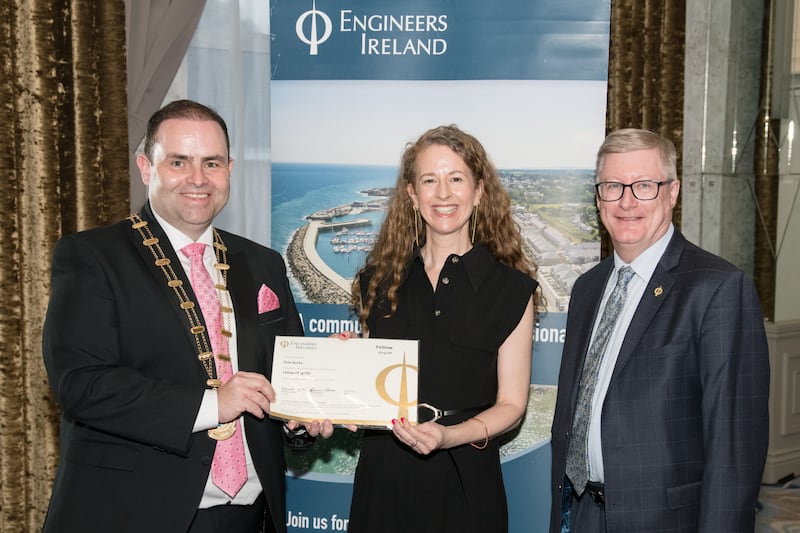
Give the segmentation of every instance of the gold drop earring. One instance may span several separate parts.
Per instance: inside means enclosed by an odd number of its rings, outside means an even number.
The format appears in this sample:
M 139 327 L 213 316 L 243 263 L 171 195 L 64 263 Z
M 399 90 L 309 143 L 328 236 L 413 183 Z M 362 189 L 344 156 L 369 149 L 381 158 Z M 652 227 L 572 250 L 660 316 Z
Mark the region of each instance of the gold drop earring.
M 470 218 L 471 232 L 471 243 L 474 244 L 475 240 L 475 235 L 477 223 L 477 214 L 479 205 L 477 202 L 474 206 L 473 211 Z
M 420 216 L 417 205 L 413 206 L 414 216 L 415 237 L 414 240 L 415 246 L 419 247 L 419 226 L 420 222 L 419 221 Z

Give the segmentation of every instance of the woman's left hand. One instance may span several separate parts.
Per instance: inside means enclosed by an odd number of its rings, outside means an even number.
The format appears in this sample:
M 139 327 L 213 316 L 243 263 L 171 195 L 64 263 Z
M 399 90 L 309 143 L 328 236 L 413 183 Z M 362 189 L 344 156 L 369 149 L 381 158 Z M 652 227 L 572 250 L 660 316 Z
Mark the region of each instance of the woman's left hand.
M 421 455 L 427 455 L 440 448 L 444 438 L 444 427 L 433 422 L 425 422 L 413 427 L 407 419 L 401 418 L 402 419 L 392 421 L 392 430 L 396 438 L 402 443 L 409 447 L 413 451 Z

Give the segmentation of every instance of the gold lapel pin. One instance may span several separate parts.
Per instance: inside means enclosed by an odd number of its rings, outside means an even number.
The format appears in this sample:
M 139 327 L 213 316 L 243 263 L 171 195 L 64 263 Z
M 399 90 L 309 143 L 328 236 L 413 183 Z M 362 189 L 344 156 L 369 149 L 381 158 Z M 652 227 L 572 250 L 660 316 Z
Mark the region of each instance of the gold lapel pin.
M 658 287 L 654 289 L 654 295 L 655 297 L 659 297 L 663 292 L 663 288 L 660 286 L 658 286 Z

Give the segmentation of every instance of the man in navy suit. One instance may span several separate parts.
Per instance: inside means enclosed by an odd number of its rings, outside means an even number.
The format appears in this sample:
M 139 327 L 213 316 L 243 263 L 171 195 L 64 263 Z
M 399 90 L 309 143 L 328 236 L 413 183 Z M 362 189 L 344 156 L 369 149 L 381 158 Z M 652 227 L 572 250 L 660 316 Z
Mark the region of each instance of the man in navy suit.
M 60 438 L 61 455 L 44 529 L 49 532 L 285 532 L 284 437 L 281 424 L 267 416 L 275 393 L 269 381 L 275 335 L 303 335 L 303 328 L 290 291 L 283 260 L 277 252 L 210 225 L 228 200 L 232 162 L 226 123 L 216 112 L 198 103 L 184 100 L 168 104 L 151 117 L 138 166 L 148 191 L 148 201 L 141 212 L 111 226 L 69 235 L 59 241 L 53 257 L 52 292 L 43 333 L 44 359 L 51 387 L 63 410 Z M 218 445 L 231 438 L 242 444 L 228 456 L 235 472 L 234 488 L 216 478 Z M 202 303 L 211 298 L 218 324 L 212 327 Z M 198 291 L 194 275 L 206 277 L 208 291 Z M 221 364 L 229 364 L 224 376 L 217 374 Z M 184 250 L 197 248 L 194 261 Z M 319 434 L 318 422 L 310 431 Z
M 672 142 L 646 130 L 625 129 L 610 133 L 598 151 L 596 174 L 597 208 L 613 243 L 615 253 L 575 281 L 570 302 L 552 434 L 552 492 L 551 533 L 752 532 L 757 498 L 768 444 L 768 351 L 759 301 L 751 280 L 738 268 L 688 242 L 670 222 L 680 187 L 676 174 L 676 153 Z

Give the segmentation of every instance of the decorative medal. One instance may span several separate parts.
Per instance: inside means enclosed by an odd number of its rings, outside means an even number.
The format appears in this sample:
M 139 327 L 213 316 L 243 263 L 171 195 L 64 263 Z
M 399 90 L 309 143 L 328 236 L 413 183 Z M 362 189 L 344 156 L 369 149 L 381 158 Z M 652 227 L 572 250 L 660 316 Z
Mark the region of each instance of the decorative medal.
M 160 268 L 164 274 L 168 285 L 174 292 L 179 304 L 180 309 L 184 311 L 190 327 L 190 333 L 194 336 L 198 354 L 197 356 L 207 375 L 206 385 L 214 390 L 221 386 L 221 381 L 214 376 L 214 368 L 213 353 L 206 329 L 201 320 L 197 305 L 189 298 L 182 281 L 175 272 L 159 243 L 159 239 L 155 237 L 148 226 L 148 222 L 143 220 L 137 214 L 133 214 L 128 217 L 132 224 L 132 228 L 142 237 L 142 244 L 151 251 L 156 266 Z M 218 233 L 214 231 L 214 246 L 217 259 L 216 269 L 220 272 L 224 282 L 216 285 L 217 291 L 227 291 L 227 273 L 230 267 L 227 263 L 226 253 L 227 249 Z M 236 421 L 226 422 L 206 432 L 214 440 L 225 440 L 233 436 L 236 430 Z M 221 333 L 230 339 L 231 335 L 229 327 L 222 329 Z M 224 313 L 232 313 L 232 307 L 229 303 L 223 306 Z M 230 360 L 230 356 L 226 354 L 218 354 L 221 359 Z
M 236 430 L 236 421 L 232 421 L 222 424 L 218 425 L 216 428 L 210 429 L 207 432 L 209 436 L 213 439 L 218 440 L 224 440 L 228 439 L 233 436 Z

